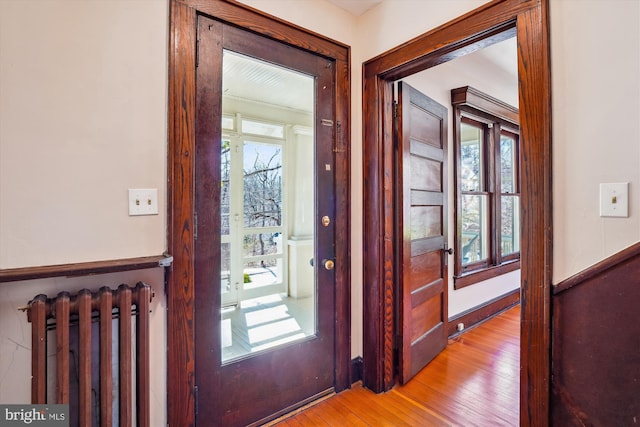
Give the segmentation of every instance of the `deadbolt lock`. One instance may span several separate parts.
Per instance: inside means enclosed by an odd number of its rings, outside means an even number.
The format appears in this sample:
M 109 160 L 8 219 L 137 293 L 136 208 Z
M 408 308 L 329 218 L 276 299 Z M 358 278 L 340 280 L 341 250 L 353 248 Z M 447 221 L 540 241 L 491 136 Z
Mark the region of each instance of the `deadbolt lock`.
M 331 221 L 329 216 L 323 216 L 321 220 L 321 222 L 324 227 L 328 227 Z

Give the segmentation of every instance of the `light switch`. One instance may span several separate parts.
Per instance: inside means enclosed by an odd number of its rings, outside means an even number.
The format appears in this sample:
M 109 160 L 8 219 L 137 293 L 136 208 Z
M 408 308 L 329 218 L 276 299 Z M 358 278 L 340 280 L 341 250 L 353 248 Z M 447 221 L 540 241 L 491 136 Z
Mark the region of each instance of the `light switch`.
M 157 189 L 129 189 L 129 216 L 144 215 L 154 215 L 158 214 L 158 194 Z
M 628 182 L 623 183 L 600 183 L 600 217 L 628 217 Z

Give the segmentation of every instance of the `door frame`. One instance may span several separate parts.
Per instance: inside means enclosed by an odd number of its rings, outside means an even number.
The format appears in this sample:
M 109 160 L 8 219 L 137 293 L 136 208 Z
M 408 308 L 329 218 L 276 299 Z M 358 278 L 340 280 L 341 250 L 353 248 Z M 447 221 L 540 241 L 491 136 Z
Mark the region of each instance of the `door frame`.
M 364 315 L 363 380 L 365 386 L 379 393 L 393 387 L 396 363 L 393 350 L 395 327 L 393 316 L 395 303 L 394 284 L 396 279 L 394 249 L 396 238 L 394 224 L 394 186 L 391 180 L 395 173 L 393 137 L 393 82 L 407 76 L 471 52 L 517 34 L 521 138 L 521 305 L 521 341 L 520 414 L 521 426 L 546 426 L 549 422 L 550 352 L 550 302 L 552 258 L 551 133 L 551 88 L 549 47 L 548 0 L 495 0 L 365 62 L 363 66 L 363 118 L 364 180 L 363 211 L 368 213 L 368 220 L 364 223 L 363 310 Z
M 351 347 L 350 266 L 349 260 L 350 242 L 350 47 L 296 26 L 232 0 L 170 0 L 168 84 L 168 181 L 167 185 L 168 213 L 168 248 L 173 257 L 173 264 L 166 281 L 167 303 L 167 414 L 168 424 L 174 426 L 194 426 L 197 395 L 195 374 L 194 259 L 194 180 L 196 71 L 197 16 L 201 14 L 334 60 L 336 65 L 335 112 L 336 133 L 335 160 L 335 177 L 336 217 L 334 221 L 336 239 L 335 258 L 345 262 L 336 262 L 335 362 L 334 382 L 336 392 L 349 388 L 351 381 Z

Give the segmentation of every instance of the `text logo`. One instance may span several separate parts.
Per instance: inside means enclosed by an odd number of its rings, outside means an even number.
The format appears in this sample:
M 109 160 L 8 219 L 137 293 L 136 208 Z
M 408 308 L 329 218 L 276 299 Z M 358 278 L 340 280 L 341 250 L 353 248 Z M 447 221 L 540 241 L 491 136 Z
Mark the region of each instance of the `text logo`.
M 0 405 L 0 427 L 34 426 L 37 427 L 69 427 L 69 405 L 30 405 L 32 404 L 18 405 L 13 404 L 11 405 Z

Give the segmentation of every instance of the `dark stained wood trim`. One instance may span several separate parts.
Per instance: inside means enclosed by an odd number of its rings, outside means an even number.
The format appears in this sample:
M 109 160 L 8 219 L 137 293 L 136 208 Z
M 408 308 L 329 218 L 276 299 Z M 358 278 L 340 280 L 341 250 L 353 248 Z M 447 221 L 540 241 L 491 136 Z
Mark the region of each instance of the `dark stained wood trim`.
M 345 46 L 344 58 L 336 58 L 336 95 L 335 112 L 337 120 L 337 127 L 335 155 L 335 177 L 334 190 L 337 203 L 336 208 L 340 214 L 336 216 L 335 227 L 335 249 L 336 259 L 344 261 L 336 264 L 335 316 L 335 344 L 336 348 L 335 365 L 335 391 L 338 392 L 351 387 L 351 250 L 351 119 L 351 81 L 350 48 Z
M 521 233 L 521 329 L 520 426 L 548 426 L 550 414 L 550 388 L 551 366 L 550 354 L 551 340 L 551 291 L 553 255 L 552 213 L 551 110 L 550 42 L 549 41 L 548 0 L 541 0 L 538 5 L 525 13 L 519 14 L 517 23 L 520 114 Z
M 447 333 L 449 338 L 451 338 L 467 331 L 471 328 L 480 324 L 517 305 L 520 301 L 520 289 L 514 289 L 514 290 L 456 315 L 450 318 L 448 324 L 448 329 Z M 460 332 L 457 329 L 457 323 L 464 323 L 464 330 Z
M 67 276 L 80 276 L 102 274 L 161 267 L 160 262 L 165 259 L 165 255 L 152 256 L 93 262 L 76 263 L 35 267 L 6 269 L 0 270 L 0 283 L 18 281 Z
M 167 290 L 167 424 L 173 426 L 195 426 L 195 419 L 194 273 L 193 208 L 194 204 L 193 183 L 195 140 L 195 58 L 196 32 L 196 10 L 173 0 L 170 4 L 168 128 L 168 248 L 174 256 L 173 269 L 168 277 Z
M 335 166 L 337 215 L 335 220 L 336 242 L 336 259 L 346 261 L 336 263 L 336 320 L 335 389 L 337 393 L 351 385 L 351 337 L 350 262 L 350 176 L 350 47 L 299 27 L 232 0 L 170 0 L 169 75 L 168 222 L 168 247 L 174 258 L 174 265 L 168 277 L 168 383 L 168 424 L 172 426 L 193 426 L 195 422 L 195 372 L 194 355 L 195 347 L 194 288 L 193 187 L 195 131 L 195 56 L 197 15 L 202 14 L 335 60 L 337 73 L 335 95 L 337 139 Z
M 463 109 L 468 108 L 472 111 L 478 110 L 507 121 L 517 126 L 519 119 L 519 113 L 518 109 L 508 104 L 478 90 L 469 86 L 458 88 L 451 90 L 452 105 L 456 106 Z
M 482 281 L 497 277 L 503 274 L 520 269 L 520 260 L 516 261 L 508 262 L 499 265 L 468 273 L 460 276 L 454 277 L 454 289 L 457 290 L 476 284 Z
M 640 243 L 637 243 L 607 258 L 568 278 L 557 284 L 553 288 L 553 296 L 557 295 L 579 284 L 589 280 L 631 259 L 640 255 Z
M 394 175 L 391 101 L 391 87 L 393 81 L 475 50 L 487 44 L 486 39 L 499 39 L 502 32 L 516 30 L 518 38 L 521 164 L 522 314 L 521 426 L 544 426 L 549 424 L 550 328 L 550 296 L 552 260 L 551 171 L 551 98 L 548 25 L 548 0 L 496 0 L 366 62 L 363 71 L 363 119 L 364 179 L 363 210 L 368 215 L 363 227 L 364 245 L 363 307 L 364 317 L 363 380 L 365 386 L 377 392 L 387 390 L 394 384 L 387 374 L 394 367 L 392 339 L 395 331 L 389 315 L 394 305 L 394 232 L 393 227 L 395 195 L 390 181 Z
M 280 41 L 326 57 L 348 62 L 350 58 L 350 49 L 348 45 L 311 31 L 259 10 L 234 0 L 172 0 L 194 9 L 198 12 L 219 20 L 229 23 Z M 308 41 L 313 38 L 313 42 Z M 335 49 L 340 46 L 340 50 Z
M 535 6 L 540 2 L 535 0 L 495 0 L 482 6 L 400 45 L 366 62 L 365 79 L 377 75 L 387 80 L 397 80 L 415 73 L 473 52 L 514 36 L 515 32 L 515 21 L 518 14 Z M 437 36 L 439 44 L 435 44 L 430 39 Z M 460 37 L 463 32 L 465 37 Z
M 351 360 L 351 384 L 353 384 L 357 382 L 362 380 L 362 369 L 363 361 L 362 357 L 359 356 Z

